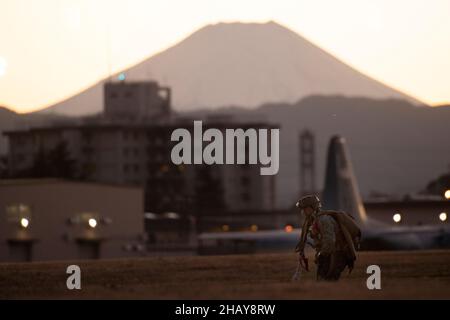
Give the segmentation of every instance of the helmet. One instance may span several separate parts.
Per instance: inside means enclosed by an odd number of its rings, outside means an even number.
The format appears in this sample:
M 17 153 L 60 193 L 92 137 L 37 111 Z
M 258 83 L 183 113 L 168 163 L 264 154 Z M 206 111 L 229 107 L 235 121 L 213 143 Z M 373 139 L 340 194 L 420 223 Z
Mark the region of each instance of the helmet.
M 319 210 L 321 207 L 321 203 L 319 198 L 315 195 L 308 195 L 303 197 L 296 203 L 296 207 L 300 209 L 303 209 L 307 207 L 311 207 L 315 210 Z

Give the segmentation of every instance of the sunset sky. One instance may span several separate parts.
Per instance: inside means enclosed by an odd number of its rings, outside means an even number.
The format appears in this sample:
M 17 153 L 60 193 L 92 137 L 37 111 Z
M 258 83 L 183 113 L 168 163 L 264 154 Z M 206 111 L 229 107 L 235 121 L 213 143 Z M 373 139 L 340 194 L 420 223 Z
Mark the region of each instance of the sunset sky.
M 432 105 L 450 102 L 450 0 L 378 0 L 374 1 L 348 0 L 316 0 L 312 1 L 292 0 L 267 1 L 263 0 L 177 0 L 121 0 L 1 0 L 0 5 L 0 104 L 18 112 L 27 112 L 43 108 L 82 90 L 108 75 L 110 71 L 119 71 L 171 46 L 206 24 L 231 21 L 262 22 L 273 20 L 293 30 L 362 72 L 395 88 Z

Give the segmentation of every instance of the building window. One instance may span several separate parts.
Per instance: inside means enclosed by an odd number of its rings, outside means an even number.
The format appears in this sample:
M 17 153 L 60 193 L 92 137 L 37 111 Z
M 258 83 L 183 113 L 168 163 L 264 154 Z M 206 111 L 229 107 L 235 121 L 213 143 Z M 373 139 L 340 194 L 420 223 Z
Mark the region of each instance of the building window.
M 92 135 L 89 131 L 89 134 L 88 132 L 84 132 L 82 135 L 82 140 L 83 138 L 84 142 L 88 144 L 92 142 Z
M 94 150 L 93 148 L 88 146 L 84 146 L 83 148 L 82 146 L 82 151 L 83 155 L 88 156 L 92 155 L 92 154 Z
M 23 146 L 27 144 L 26 142 L 28 141 L 23 137 L 18 137 L 16 140 L 16 145 L 21 146 Z
M 250 185 L 250 181 L 249 177 L 245 176 L 242 176 L 241 179 L 241 185 L 245 187 L 249 186 Z
M 20 164 L 24 162 L 25 160 L 25 155 L 20 153 L 16 154 L 14 157 L 14 161 L 16 164 Z
M 247 193 L 242 193 L 241 196 L 242 201 L 247 202 L 251 201 L 249 200 L 251 199 L 249 194 Z

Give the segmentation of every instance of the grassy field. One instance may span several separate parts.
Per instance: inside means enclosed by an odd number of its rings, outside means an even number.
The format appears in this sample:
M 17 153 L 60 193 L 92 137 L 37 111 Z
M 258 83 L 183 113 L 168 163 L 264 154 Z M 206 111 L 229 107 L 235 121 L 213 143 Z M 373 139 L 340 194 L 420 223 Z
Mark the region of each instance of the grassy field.
M 51 298 L 74 299 L 175 299 L 179 298 L 190 299 L 379 299 L 450 299 L 450 251 L 420 251 L 416 252 L 360 252 L 355 270 L 349 276 L 346 271 L 340 282 L 335 283 L 315 282 L 314 264 L 310 258 L 313 271 L 303 275 L 301 280 L 294 282 L 290 280 L 296 268 L 296 257 L 294 253 L 196 257 L 168 257 L 119 260 L 57 262 L 16 264 L 0 263 L 0 298 L 14 299 L 19 298 L 47 299 Z M 67 290 L 66 285 L 66 267 L 72 263 L 81 266 L 81 290 Z M 368 290 L 366 286 L 366 267 L 373 264 L 379 265 L 381 269 L 381 290 Z

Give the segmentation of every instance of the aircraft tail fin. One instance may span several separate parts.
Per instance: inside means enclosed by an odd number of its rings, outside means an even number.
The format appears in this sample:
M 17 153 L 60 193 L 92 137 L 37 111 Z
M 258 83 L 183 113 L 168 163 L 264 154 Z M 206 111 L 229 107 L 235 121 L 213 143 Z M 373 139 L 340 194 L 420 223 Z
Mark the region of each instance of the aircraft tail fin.
M 330 141 L 328 149 L 324 190 L 322 197 L 323 208 L 327 210 L 332 210 L 343 211 L 352 215 L 358 223 L 367 224 L 367 215 L 362 201 L 350 158 L 345 139 L 340 136 L 333 136 Z

